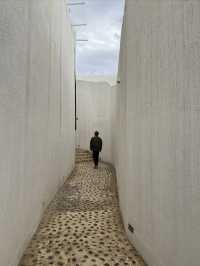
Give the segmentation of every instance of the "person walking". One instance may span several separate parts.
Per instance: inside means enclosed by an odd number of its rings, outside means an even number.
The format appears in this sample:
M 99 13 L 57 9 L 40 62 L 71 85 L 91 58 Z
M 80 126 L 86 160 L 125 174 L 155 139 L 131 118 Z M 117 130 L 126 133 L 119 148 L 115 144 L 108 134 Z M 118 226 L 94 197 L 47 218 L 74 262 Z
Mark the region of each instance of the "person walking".
M 99 136 L 99 132 L 97 131 L 95 131 L 94 135 L 95 136 L 91 138 L 90 145 L 90 149 L 93 153 L 94 167 L 96 169 L 98 168 L 99 158 L 99 154 L 102 150 L 102 140 Z

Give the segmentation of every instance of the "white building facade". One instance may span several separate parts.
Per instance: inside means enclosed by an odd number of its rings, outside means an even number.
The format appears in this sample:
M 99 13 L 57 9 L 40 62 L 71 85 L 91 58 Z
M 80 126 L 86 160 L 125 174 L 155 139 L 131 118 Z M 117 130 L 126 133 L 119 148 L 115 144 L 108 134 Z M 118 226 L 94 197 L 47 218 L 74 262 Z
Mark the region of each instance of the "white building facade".
M 75 135 L 74 124 L 74 38 L 69 19 L 66 15 L 66 5 L 64 0 L 8 0 L 0 2 L 0 124 L 0 205 L 0 266 L 16 266 L 26 246 L 37 227 L 45 208 L 65 179 L 71 172 L 74 166 Z
M 120 83 L 117 89 L 117 110 L 115 144 L 114 150 L 118 181 L 121 208 L 126 229 L 130 239 L 136 246 L 150 266 L 198 266 L 200 259 L 199 247 L 200 243 L 200 143 L 200 71 L 200 2 L 195 0 L 164 0 L 144 0 L 140 1 L 134 0 L 127 0 L 126 5 L 122 35 L 119 74 Z M 133 235 L 128 229 L 128 224 L 132 225 L 135 231 Z

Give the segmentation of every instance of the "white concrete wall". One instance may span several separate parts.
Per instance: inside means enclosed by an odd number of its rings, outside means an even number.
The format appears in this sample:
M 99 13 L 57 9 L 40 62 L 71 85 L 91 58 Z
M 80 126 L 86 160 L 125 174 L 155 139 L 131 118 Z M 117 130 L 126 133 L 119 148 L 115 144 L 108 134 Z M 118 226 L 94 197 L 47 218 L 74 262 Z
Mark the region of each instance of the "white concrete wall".
M 113 127 L 112 125 L 113 121 L 114 101 L 115 97 L 114 95 L 115 91 L 115 87 L 110 85 L 106 82 L 97 82 L 83 81 L 79 80 L 77 83 L 77 115 L 78 119 L 77 124 L 77 147 L 89 150 L 90 140 L 93 135 L 94 135 L 94 131 L 98 130 L 103 141 L 103 147 L 102 152 L 100 155 L 101 159 L 108 162 L 113 162 L 113 157 L 112 150 L 113 152 L 112 143 L 113 139 L 112 137 L 113 131 Z
M 74 131 L 74 58 L 73 37 L 69 19 L 66 15 L 66 8 L 63 0 L 8 0 L 0 2 L 0 129 L 0 249 L 0 266 L 12 266 L 17 265 L 25 247 L 30 239 L 38 224 L 44 209 L 66 177 L 72 171 L 74 164 L 74 148 L 75 144 Z
M 115 137 L 115 162 L 117 170 L 121 206 L 126 229 L 129 222 L 135 227 L 135 234 L 128 233 L 130 238 L 142 254 L 150 266 L 199 266 L 200 260 L 200 136 L 200 1 L 192 0 L 155 0 L 145 0 L 141 1 L 133 0 L 127 0 L 122 39 L 119 75 L 121 83 L 117 91 L 117 114 L 116 127 L 118 131 Z

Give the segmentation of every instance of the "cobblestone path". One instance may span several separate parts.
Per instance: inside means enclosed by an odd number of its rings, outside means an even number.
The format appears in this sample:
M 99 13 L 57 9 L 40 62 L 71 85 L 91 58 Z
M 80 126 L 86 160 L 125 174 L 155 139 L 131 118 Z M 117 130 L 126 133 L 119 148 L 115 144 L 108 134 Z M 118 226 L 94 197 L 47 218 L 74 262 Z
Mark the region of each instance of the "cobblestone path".
M 125 234 L 119 210 L 115 176 L 113 170 L 109 165 L 101 163 L 98 170 L 94 169 L 92 162 L 83 163 L 77 164 L 73 173 L 58 193 L 46 211 L 39 227 L 24 255 L 19 266 L 45 266 L 49 265 L 60 266 L 123 266 L 127 265 L 144 266 L 144 263 L 134 248 L 129 242 Z

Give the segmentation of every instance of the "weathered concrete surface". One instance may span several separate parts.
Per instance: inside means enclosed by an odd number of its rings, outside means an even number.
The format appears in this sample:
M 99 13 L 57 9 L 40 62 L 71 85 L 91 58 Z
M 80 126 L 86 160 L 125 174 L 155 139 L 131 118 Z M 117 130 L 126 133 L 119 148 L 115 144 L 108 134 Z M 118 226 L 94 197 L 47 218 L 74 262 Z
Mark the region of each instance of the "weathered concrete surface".
M 0 237 L 0 266 L 12 266 L 17 265 L 19 258 L 37 226 L 44 209 L 58 188 L 63 182 L 64 177 L 70 173 L 74 165 L 74 78 L 73 37 L 69 20 L 66 16 L 66 8 L 63 0 L 2 0 L 0 4 L 0 129 Z
M 114 112 L 114 108 L 113 101 L 115 98 L 115 87 L 110 85 L 106 82 L 100 82 L 84 81 L 78 80 L 77 85 L 77 115 L 78 119 L 77 124 L 77 135 L 76 144 L 78 148 L 89 149 L 90 141 L 91 137 L 94 135 L 94 131 L 98 130 L 100 132 L 100 136 L 103 140 L 103 147 L 102 152 L 100 155 L 101 159 L 108 162 L 113 162 L 113 130 Z
M 116 153 L 115 163 L 117 170 L 120 198 L 120 203 L 126 228 L 129 222 L 135 227 L 135 233 L 133 237 L 128 233 L 130 238 L 143 255 L 150 266 L 198 266 L 200 262 L 200 255 L 199 251 L 200 241 L 200 165 L 199 161 L 200 155 L 200 77 L 199 73 L 200 67 L 200 2 L 195 0 L 164 0 L 145 0 L 141 1 L 127 0 L 122 39 L 119 78 L 122 84 L 118 87 L 117 98 L 117 116 L 116 125 L 118 129 L 116 133 Z
M 122 223 L 119 210 L 116 186 L 116 181 L 113 169 L 108 165 L 104 164 L 100 164 L 98 170 L 93 168 L 93 162 L 87 163 L 79 163 L 71 176 L 57 194 L 55 198 L 49 206 L 37 231 L 22 259 L 20 266 L 37 266 L 41 265 L 66 266 L 126 266 L 144 266 L 145 264 L 139 256 L 137 252 L 127 239 Z

